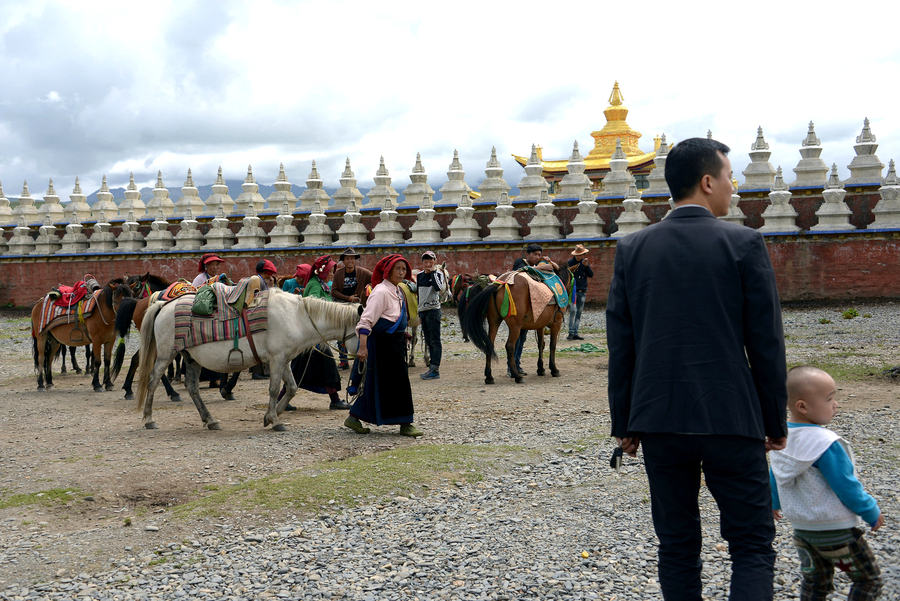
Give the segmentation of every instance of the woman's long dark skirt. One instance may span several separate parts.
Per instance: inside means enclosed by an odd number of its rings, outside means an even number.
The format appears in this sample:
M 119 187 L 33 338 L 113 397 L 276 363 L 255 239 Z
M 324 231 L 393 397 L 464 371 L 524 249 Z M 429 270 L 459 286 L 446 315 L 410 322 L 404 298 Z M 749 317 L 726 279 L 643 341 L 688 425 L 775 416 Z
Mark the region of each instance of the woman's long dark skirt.
M 365 422 L 381 425 L 402 424 L 413 423 L 413 404 L 406 360 L 406 348 L 405 329 L 400 328 L 394 334 L 379 330 L 389 323 L 381 318 L 368 339 L 367 346 L 368 352 L 364 389 L 350 409 L 350 414 Z
M 324 350 L 315 347 L 303 352 L 292 360 L 291 365 L 292 373 L 297 386 L 302 389 L 321 394 L 326 394 L 330 392 L 325 388 L 331 388 L 335 390 L 341 390 L 341 379 L 330 348 L 323 344 Z

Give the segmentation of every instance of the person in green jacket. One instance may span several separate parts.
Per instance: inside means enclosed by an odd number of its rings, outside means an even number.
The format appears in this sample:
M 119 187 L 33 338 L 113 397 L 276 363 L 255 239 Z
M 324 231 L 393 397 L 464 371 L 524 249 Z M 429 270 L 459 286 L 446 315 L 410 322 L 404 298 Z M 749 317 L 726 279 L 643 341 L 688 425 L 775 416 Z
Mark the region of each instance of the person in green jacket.
M 299 388 L 322 394 L 329 394 L 330 400 L 329 410 L 347 410 L 351 406 L 340 399 L 337 393 L 341 388 L 341 379 L 330 347 L 324 342 L 296 356 L 291 363 L 292 374 Z M 303 291 L 303 297 L 316 298 L 331 302 L 331 284 L 336 264 L 328 255 L 317 258 L 313 266 L 313 273 Z M 296 410 L 289 403 L 285 410 Z M 286 392 L 283 388 L 279 398 Z

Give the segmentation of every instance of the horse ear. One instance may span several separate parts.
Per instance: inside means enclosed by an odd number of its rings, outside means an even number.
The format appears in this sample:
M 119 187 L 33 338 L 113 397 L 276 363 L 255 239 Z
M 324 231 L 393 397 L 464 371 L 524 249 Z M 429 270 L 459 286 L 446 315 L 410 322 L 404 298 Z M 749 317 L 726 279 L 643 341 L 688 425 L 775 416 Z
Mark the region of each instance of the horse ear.
M 150 276 L 150 272 L 148 271 L 147 273 L 142 276 L 141 277 L 141 281 L 144 282 L 148 280 Z

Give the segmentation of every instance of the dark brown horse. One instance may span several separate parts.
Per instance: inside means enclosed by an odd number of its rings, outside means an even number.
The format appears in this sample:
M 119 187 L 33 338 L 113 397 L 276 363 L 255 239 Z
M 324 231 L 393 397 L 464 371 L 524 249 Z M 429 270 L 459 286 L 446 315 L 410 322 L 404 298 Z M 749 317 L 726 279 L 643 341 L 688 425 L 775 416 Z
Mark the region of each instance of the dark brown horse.
M 75 317 L 71 322 L 44 329 L 39 332 L 43 301 L 37 302 L 32 311 L 33 354 L 35 370 L 38 374 L 38 391 L 53 388 L 52 375 L 50 367 L 52 359 L 56 357 L 61 345 L 78 346 L 92 345 L 93 353 L 93 384 L 94 391 L 112 390 L 114 380 L 121 366 L 121 359 L 117 356 L 116 364 L 110 365 L 113 345 L 116 340 L 115 315 L 119 305 L 124 299 L 132 296 L 131 290 L 121 278 L 112 280 L 100 290 L 92 313 L 82 321 Z M 99 371 L 101 363 L 101 348 L 103 355 L 104 377 L 102 387 L 99 380 Z
M 123 339 L 128 333 L 132 322 L 139 331 L 145 313 L 149 305 L 150 294 L 169 288 L 170 282 L 163 277 L 149 273 L 142 275 L 125 276 L 125 282 L 134 292 L 134 298 L 124 300 L 116 314 L 117 329 L 122 333 Z M 123 387 L 126 401 L 135 399 L 132 388 L 133 380 L 139 364 L 139 352 L 136 352 L 132 357 Z M 171 386 L 170 379 L 163 375 L 161 379 L 167 394 L 172 402 L 178 402 L 182 400 L 180 396 Z M 124 353 L 124 339 L 117 350 L 117 357 L 120 352 Z M 170 369 L 170 378 L 175 374 L 174 370 Z
M 552 377 L 560 376 L 555 363 L 555 355 L 559 331 L 564 321 L 568 307 L 559 307 L 554 299 L 537 315 L 533 314 L 528 282 L 524 278 L 530 277 L 525 274 L 517 274 L 508 286 L 511 299 L 505 299 L 509 307 L 515 306 L 515 316 L 510 309 L 506 317 L 501 313 L 508 287 L 499 283 L 492 283 L 474 297 L 470 297 L 462 317 L 461 326 L 463 331 L 486 356 L 484 376 L 486 385 L 495 383 L 491 371 L 491 361 L 497 359 L 494 343 L 500 324 L 505 321 L 509 330 L 509 336 L 505 346 L 507 354 L 507 364 L 517 383 L 523 382 L 523 377 L 516 368 L 514 357 L 515 345 L 521 330 L 537 330 L 539 355 L 537 365 L 537 374 L 542 376 L 545 372 L 543 364 L 544 338 L 544 327 L 550 327 L 550 343 L 549 364 Z M 572 273 L 565 267 L 557 272 L 567 290 L 571 289 Z M 485 330 L 484 321 L 486 317 L 489 325 L 489 331 Z

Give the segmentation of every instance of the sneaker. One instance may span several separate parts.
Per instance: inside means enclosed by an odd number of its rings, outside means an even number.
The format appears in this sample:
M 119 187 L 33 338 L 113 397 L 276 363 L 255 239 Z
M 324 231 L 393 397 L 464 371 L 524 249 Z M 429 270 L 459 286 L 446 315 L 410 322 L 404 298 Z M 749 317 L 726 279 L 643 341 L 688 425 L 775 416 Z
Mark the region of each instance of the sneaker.
M 432 369 L 427 372 L 420 374 L 420 378 L 424 380 L 432 380 L 440 378 L 440 373 Z
M 361 422 L 354 416 L 351 415 L 346 418 L 344 422 L 344 426 L 358 433 L 363 434 L 367 434 L 370 432 L 370 428 L 363 426 Z
M 329 408 L 331 410 L 346 410 L 350 409 L 351 405 L 344 401 L 340 400 L 338 401 L 334 401 L 330 403 Z
M 415 437 L 419 437 L 423 435 L 423 432 L 417 428 L 412 424 L 402 424 L 400 430 L 400 434 L 404 436 Z

